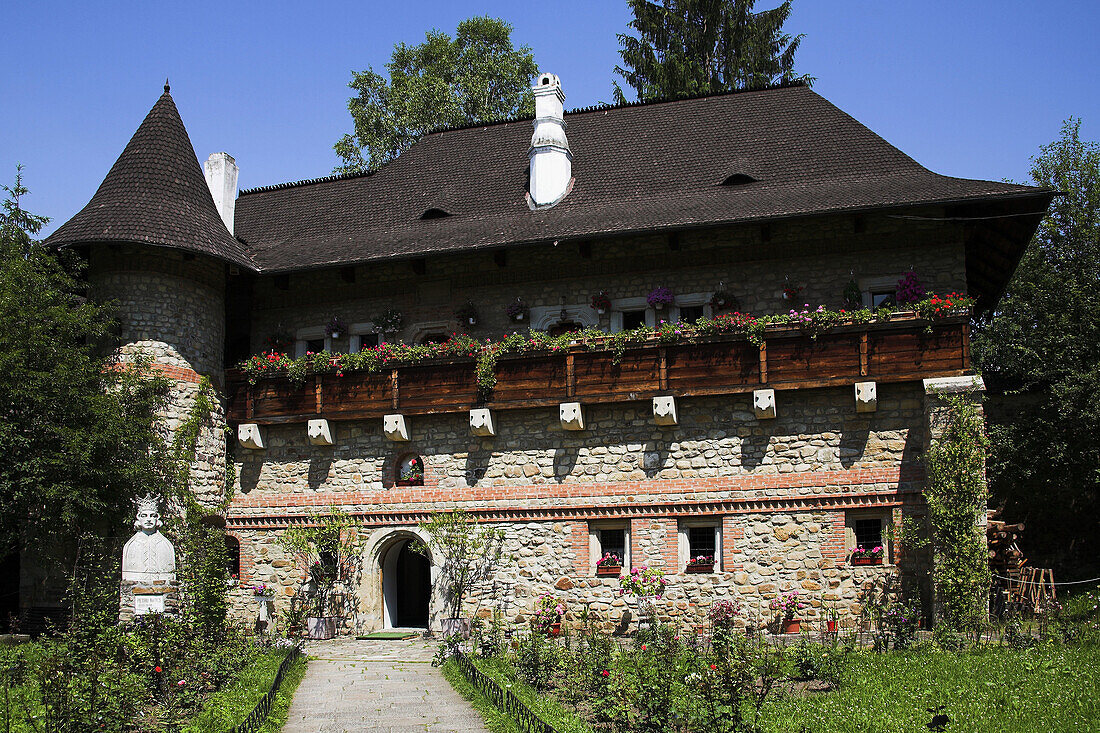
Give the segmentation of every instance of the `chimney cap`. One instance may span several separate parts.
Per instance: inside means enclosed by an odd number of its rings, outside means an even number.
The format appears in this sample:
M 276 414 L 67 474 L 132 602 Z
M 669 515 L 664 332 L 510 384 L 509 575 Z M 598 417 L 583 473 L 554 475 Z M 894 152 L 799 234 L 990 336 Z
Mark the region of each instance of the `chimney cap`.
M 534 91 L 548 91 L 557 89 L 560 90 L 561 86 L 560 79 L 556 74 L 548 73 L 541 73 L 536 79 L 534 87 Z

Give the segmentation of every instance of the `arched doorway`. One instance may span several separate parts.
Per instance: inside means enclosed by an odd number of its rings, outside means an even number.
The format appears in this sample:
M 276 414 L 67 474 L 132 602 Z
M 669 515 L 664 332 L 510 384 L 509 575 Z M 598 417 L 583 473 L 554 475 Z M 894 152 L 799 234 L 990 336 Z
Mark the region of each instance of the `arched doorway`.
M 412 550 L 412 539 L 401 539 L 393 544 L 385 554 L 382 566 L 384 620 L 387 627 L 404 627 L 427 628 L 431 593 L 431 568 L 427 557 Z

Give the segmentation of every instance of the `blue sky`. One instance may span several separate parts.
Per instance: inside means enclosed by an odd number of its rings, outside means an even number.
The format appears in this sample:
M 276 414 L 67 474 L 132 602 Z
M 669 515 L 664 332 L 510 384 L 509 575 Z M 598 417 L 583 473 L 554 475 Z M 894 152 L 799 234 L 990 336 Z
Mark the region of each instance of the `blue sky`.
M 382 68 L 396 42 L 418 43 L 432 26 L 451 33 L 462 18 L 485 14 L 505 19 L 515 27 L 514 42 L 532 47 L 538 66 L 561 76 L 568 109 L 610 100 L 614 65 L 618 62 L 616 33 L 624 32 L 631 16 L 621 0 L 560 0 L 554 3 L 432 1 L 392 2 L 60 2 L 36 0 L 7 4 L 0 22 L 0 45 L 6 56 L 0 75 L 0 182 L 11 184 L 17 163 L 25 164 L 26 208 L 54 219 L 47 233 L 85 205 L 170 77 L 173 95 L 200 158 L 223 149 L 238 159 L 241 188 L 328 175 L 337 161 L 331 145 L 351 126 L 346 104 L 351 69 Z M 1083 119 L 1083 137 L 1100 139 L 1100 94 L 1098 88 L 1100 4 L 1094 0 L 1065 1 L 795 0 L 787 31 L 806 34 L 797 58 L 797 70 L 817 76 L 815 90 L 932 170 L 961 177 L 1026 180 L 1030 157 L 1058 135 L 1062 121 L 1072 114 Z M 775 6 L 775 1 L 758 0 L 757 9 Z

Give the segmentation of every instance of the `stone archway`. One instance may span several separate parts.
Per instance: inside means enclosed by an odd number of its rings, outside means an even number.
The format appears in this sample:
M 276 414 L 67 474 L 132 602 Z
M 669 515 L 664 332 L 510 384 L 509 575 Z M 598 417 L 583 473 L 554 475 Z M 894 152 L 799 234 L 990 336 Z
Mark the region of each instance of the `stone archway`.
M 439 613 L 439 605 L 433 590 L 439 570 L 431 557 L 425 557 L 412 551 L 411 544 L 429 539 L 417 526 L 394 527 L 377 528 L 367 540 L 364 549 L 362 579 L 358 596 L 361 627 L 364 631 L 406 626 L 416 628 L 432 628 L 436 626 Z
M 391 543 L 381 558 L 383 609 L 384 626 L 388 628 L 407 627 L 428 628 L 431 596 L 431 565 L 426 557 L 412 549 L 413 539 L 401 538 Z

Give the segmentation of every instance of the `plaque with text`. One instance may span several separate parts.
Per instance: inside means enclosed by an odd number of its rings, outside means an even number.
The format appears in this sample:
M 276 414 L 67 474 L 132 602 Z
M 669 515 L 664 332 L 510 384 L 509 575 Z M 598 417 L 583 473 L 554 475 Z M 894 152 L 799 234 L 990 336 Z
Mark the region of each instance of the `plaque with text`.
M 134 610 L 135 616 L 145 615 L 152 613 L 165 613 L 165 596 L 161 594 L 153 595 L 134 595 Z

